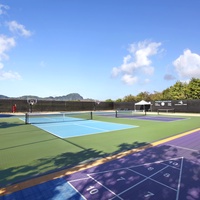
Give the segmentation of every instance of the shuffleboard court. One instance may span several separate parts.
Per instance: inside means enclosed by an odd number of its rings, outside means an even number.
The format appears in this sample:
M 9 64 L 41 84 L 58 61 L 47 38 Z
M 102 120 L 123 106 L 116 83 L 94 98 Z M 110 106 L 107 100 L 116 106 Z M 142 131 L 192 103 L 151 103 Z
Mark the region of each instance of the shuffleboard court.
M 200 129 L 195 130 L 172 138 L 169 138 L 159 142 L 152 143 L 150 147 L 137 150 L 133 153 L 116 159 L 112 159 L 108 162 L 81 170 L 56 179 L 47 181 L 37 185 L 35 179 L 35 186 L 29 187 L 20 190 L 0 197 L 1 200 L 8 200 L 13 199 L 17 200 L 36 199 L 72 200 L 131 200 L 135 199 L 140 200 L 156 200 L 160 199 L 169 200 L 198 200 L 200 197 L 200 179 L 199 175 L 200 163 Z
M 35 126 L 61 138 L 65 138 L 81 136 L 100 133 L 113 131 L 126 129 L 133 128 L 137 127 L 137 126 L 122 124 L 113 123 L 97 121 L 93 120 L 82 120 L 84 121 L 66 122 L 61 122 L 49 123 L 41 124 L 43 123 L 34 124 Z

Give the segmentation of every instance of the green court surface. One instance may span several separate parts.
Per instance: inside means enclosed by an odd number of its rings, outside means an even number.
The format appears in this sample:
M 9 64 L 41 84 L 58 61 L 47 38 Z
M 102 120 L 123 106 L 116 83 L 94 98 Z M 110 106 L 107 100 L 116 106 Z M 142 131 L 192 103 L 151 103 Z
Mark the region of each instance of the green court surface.
M 94 119 L 98 121 L 116 123 L 134 126 L 138 128 L 130 128 L 126 129 L 81 136 L 80 137 L 60 138 L 35 126 L 25 123 L 16 117 L 8 118 L 6 117 L 0 118 L 0 156 L 1 160 L 0 165 L 0 187 L 2 187 L 40 175 L 67 168 L 98 159 L 109 155 L 113 155 L 124 151 L 140 147 L 155 141 L 185 132 L 200 127 L 200 117 L 190 116 L 183 116 L 184 120 L 179 120 L 170 122 L 145 120 L 139 119 L 117 118 L 101 116 L 94 116 Z M 172 117 L 177 117 L 174 113 Z M 168 114 L 166 117 L 170 117 Z

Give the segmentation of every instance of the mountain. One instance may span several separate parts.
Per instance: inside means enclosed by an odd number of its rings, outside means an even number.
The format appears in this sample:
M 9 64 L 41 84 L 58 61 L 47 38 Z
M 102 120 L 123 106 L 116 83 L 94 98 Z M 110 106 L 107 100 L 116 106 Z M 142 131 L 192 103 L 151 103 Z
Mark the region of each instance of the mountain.
M 64 96 L 52 97 L 48 97 L 44 99 L 55 100 L 59 100 L 72 101 L 83 100 L 83 98 L 80 94 L 76 93 L 71 93 L 69 94 Z
M 80 94 L 76 93 L 70 93 L 70 94 L 62 96 L 52 97 L 53 96 L 45 97 L 46 98 L 30 95 L 26 95 L 19 97 L 14 98 L 16 99 L 21 99 L 34 98 L 44 100 L 54 100 L 69 101 L 78 101 L 83 100 L 83 98 Z M 9 97 L 2 95 L 0 95 L 0 99 L 7 99 L 12 98 L 14 97 Z
M 7 99 L 10 98 L 4 95 L 0 95 L 0 99 Z

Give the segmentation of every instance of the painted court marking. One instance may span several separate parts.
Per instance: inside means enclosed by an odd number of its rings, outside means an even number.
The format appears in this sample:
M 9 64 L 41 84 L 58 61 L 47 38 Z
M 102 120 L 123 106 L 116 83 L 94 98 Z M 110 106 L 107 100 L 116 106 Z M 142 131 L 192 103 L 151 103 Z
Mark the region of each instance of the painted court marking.
M 185 175 L 183 178 L 182 174 L 187 174 L 189 181 L 192 177 L 192 174 L 189 175 L 187 169 L 193 168 L 195 169 L 199 167 L 199 160 L 194 160 L 190 164 L 187 157 L 179 157 L 169 158 L 165 160 L 159 160 L 152 162 L 148 162 L 138 165 L 130 165 L 123 161 L 128 160 L 135 156 L 135 158 L 141 154 L 141 158 L 148 153 L 149 149 L 160 148 L 165 149 L 172 144 L 174 148 L 179 148 L 179 145 L 174 145 L 176 139 L 188 142 L 188 139 L 183 137 L 184 136 L 193 138 L 194 141 L 199 139 L 200 128 L 194 130 L 159 141 L 153 143 L 140 148 L 121 153 L 117 155 L 101 159 L 95 162 L 81 165 L 75 167 L 67 170 L 64 170 L 20 183 L 0 189 L 0 195 L 4 195 L 12 193 L 11 198 L 15 194 L 14 192 L 20 191 L 20 193 L 15 193 L 20 195 L 32 186 L 35 188 L 33 193 L 34 195 L 38 187 L 45 186 L 48 182 L 53 180 L 53 182 L 62 179 L 63 181 L 62 185 L 53 189 L 48 189 L 49 192 L 56 190 L 56 196 L 59 188 L 60 195 L 71 195 L 68 193 L 72 191 L 74 199 L 81 199 L 79 195 L 82 195 L 82 199 L 99 199 L 104 200 L 108 199 L 112 200 L 121 199 L 127 200 L 131 199 L 130 194 L 132 194 L 139 199 L 143 199 L 147 200 L 156 198 L 157 199 L 163 199 L 162 191 L 168 192 L 165 194 L 170 196 L 166 199 L 175 200 L 185 199 L 186 195 L 183 190 L 180 189 L 182 181 L 187 181 L 182 185 L 187 186 L 188 182 Z M 112 164 L 116 165 L 119 159 L 122 161 L 119 167 L 113 169 Z M 180 150 L 182 149 L 191 151 L 192 149 L 187 146 L 183 149 L 180 145 Z M 96 198 L 96 195 L 100 195 L 105 194 L 105 199 L 103 196 Z M 69 199 L 65 197 L 61 198 L 61 197 L 53 199 Z M 198 149 L 193 149 L 194 152 L 199 151 Z M 171 150 L 176 156 L 176 151 Z M 123 167 L 122 163 L 126 164 L 126 167 Z M 194 194 L 191 190 L 190 196 Z M 106 167 L 109 164 L 111 168 Z M 105 167 L 109 170 L 103 170 Z M 97 166 L 100 170 L 96 170 Z M 70 181 L 67 177 L 71 177 Z M 43 192 L 45 196 L 47 194 Z M 24 200 L 22 197 L 20 200 Z M 87 170 L 87 172 L 82 170 Z
M 184 147 L 171 144 L 170 145 L 170 146 L 175 147 L 177 148 L 186 150 L 195 152 L 199 152 L 199 150 L 197 150 L 189 148 Z
M 98 192 L 100 192 L 98 185 L 102 186 L 107 191 L 107 195 L 109 198 L 109 200 L 115 199 L 115 198 L 123 200 L 130 192 L 135 194 L 134 196 L 137 200 L 139 198 L 134 191 L 136 191 L 142 187 L 143 189 L 143 199 L 146 199 L 148 197 L 159 198 L 160 193 L 154 191 L 151 185 L 145 187 L 147 182 L 155 183 L 159 185 L 160 188 L 165 188 L 166 191 L 173 194 L 174 198 L 178 200 L 181 180 L 182 173 L 183 157 L 179 158 L 174 158 L 167 161 L 166 160 L 142 165 L 135 166 L 131 166 L 126 168 L 121 168 L 113 170 L 99 172 L 97 173 L 87 174 L 88 178 L 76 179 L 68 182 L 70 186 L 74 188 L 82 197 L 84 199 L 95 199 Z M 86 179 L 88 187 L 83 187 L 83 189 L 80 189 L 80 185 L 84 185 Z M 171 180 L 173 177 L 174 181 L 178 181 L 171 186 Z M 115 188 L 118 188 L 118 191 L 116 192 Z M 176 171 L 176 174 L 173 172 Z
M 114 123 L 107 122 L 103 122 L 92 120 L 83 120 L 83 121 L 76 122 L 78 121 L 70 122 L 61 122 L 45 124 L 40 123 L 38 124 L 32 124 L 35 126 L 52 134 L 58 137 L 63 138 L 68 138 L 73 137 L 82 136 L 107 132 L 121 130 L 126 129 L 139 127 L 131 125 Z
M 171 117 L 157 116 L 140 116 L 142 117 L 137 117 L 137 119 L 142 120 L 152 121 L 159 122 L 169 122 L 167 123 L 177 121 L 187 120 L 190 118 L 176 117 Z

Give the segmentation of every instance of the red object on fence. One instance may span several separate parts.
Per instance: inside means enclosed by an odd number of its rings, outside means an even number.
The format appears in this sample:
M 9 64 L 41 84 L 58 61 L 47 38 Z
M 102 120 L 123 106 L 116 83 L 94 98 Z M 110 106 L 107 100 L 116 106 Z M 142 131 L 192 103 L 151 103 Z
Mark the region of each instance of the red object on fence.
M 12 112 L 15 113 L 17 108 L 17 107 L 15 103 L 12 107 Z

